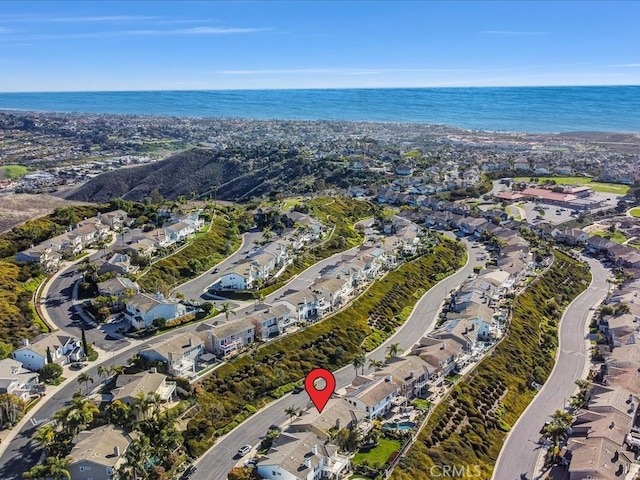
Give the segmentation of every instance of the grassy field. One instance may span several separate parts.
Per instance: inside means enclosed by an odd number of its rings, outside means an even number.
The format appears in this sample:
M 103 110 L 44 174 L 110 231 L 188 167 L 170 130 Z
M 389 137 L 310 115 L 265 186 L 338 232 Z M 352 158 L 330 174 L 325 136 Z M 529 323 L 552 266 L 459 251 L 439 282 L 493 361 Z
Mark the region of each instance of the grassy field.
M 593 182 L 591 178 L 585 177 L 534 177 L 543 180 L 547 178 L 554 180 L 557 184 L 570 185 L 587 185 L 597 192 L 624 195 L 628 193 L 630 186 L 620 184 L 597 182 Z M 520 177 L 514 178 L 514 181 L 519 182 L 519 181 L 528 182 L 533 177 L 529 176 L 530 177 Z
M 360 452 L 356 453 L 351 462 L 356 465 L 360 465 L 365 461 L 367 461 L 369 465 L 380 464 L 384 464 L 394 452 L 400 451 L 401 445 L 399 440 L 381 438 L 379 441 L 379 445 L 364 453 Z
M 608 239 L 612 241 L 620 244 L 624 243 L 627 239 L 623 233 L 619 231 L 615 231 L 613 234 L 607 230 L 602 231 L 594 232 L 593 236 L 600 236 Z
M 20 165 L 16 165 L 13 164 L 9 165 L 4 165 L 0 166 L 0 179 L 5 178 L 13 179 L 26 174 L 28 170 L 27 171 L 27 167 Z
M 640 217 L 640 207 L 635 207 L 637 208 L 632 208 L 629 212 L 630 215 L 634 217 Z

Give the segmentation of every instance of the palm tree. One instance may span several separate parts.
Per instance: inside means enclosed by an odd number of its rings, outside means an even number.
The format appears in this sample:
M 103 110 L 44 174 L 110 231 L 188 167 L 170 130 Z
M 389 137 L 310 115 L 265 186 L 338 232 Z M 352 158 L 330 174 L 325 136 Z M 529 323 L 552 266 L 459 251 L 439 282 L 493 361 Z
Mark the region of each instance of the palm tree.
M 145 435 L 141 435 L 133 440 L 127 449 L 125 455 L 126 462 L 122 466 L 119 473 L 121 474 L 123 478 L 129 478 L 136 479 L 140 478 L 145 479 L 149 478 L 149 473 L 146 468 L 149 462 L 152 450 L 149 438 Z M 128 471 L 131 475 L 127 475 Z
M 364 376 L 364 367 L 366 363 L 365 353 L 358 353 L 354 358 L 352 362 L 352 364 L 355 370 L 357 375 L 359 367 L 360 368 L 362 368 L 362 373 Z
M 236 312 L 234 311 L 229 303 L 226 302 L 221 305 L 220 312 L 224 313 L 227 323 L 229 319 L 230 314 L 236 315 Z
M 111 374 L 112 375 L 117 375 L 122 374 L 125 370 L 126 367 L 122 365 L 112 365 L 108 367 Z
M 78 377 L 77 380 L 80 385 L 84 384 L 85 386 L 85 396 L 88 392 L 88 384 L 94 382 L 93 378 L 86 372 L 82 372 Z
M 106 366 L 102 365 L 100 366 L 99 366 L 97 371 L 98 375 L 101 379 L 109 377 L 111 373 L 111 369 Z
M 370 359 L 368 365 L 369 369 L 375 368 L 376 370 L 380 369 L 384 366 L 384 362 L 379 360 L 374 359 Z
M 401 348 L 399 342 L 394 342 L 396 343 L 389 344 L 386 348 L 387 356 L 388 358 L 396 356 L 400 353 L 401 353 Z
M 61 458 L 59 457 L 52 456 L 47 458 L 44 464 L 34 466 L 29 470 L 23 473 L 23 478 L 27 479 L 42 480 L 71 480 L 71 475 L 68 469 L 68 467 L 72 460 L 68 457 Z
M 136 396 L 134 401 L 132 405 L 132 411 L 136 412 L 136 417 L 146 420 L 148 419 L 149 409 L 152 402 L 150 398 L 143 392 L 139 392 Z
M 285 413 L 289 416 L 290 420 L 291 424 L 294 418 L 298 415 L 298 411 L 292 404 L 292 406 L 285 408 Z
M 52 424 L 47 424 L 38 429 L 36 434 L 34 437 L 39 443 L 42 449 L 46 452 L 51 445 L 55 441 L 56 430 Z

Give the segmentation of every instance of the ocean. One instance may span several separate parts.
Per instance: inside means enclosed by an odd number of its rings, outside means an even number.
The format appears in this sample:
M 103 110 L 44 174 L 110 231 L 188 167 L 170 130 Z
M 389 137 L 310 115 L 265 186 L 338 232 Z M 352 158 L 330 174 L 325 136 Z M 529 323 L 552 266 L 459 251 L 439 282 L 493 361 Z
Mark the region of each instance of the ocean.
M 448 125 L 475 130 L 552 133 L 586 131 L 615 132 L 640 132 L 640 86 L 589 86 L 585 87 L 525 87 L 358 89 L 254 90 L 168 91 L 96 92 L 32 93 L 0 93 L 0 109 L 37 111 L 231 118 L 364 121 L 371 122 L 405 122 Z

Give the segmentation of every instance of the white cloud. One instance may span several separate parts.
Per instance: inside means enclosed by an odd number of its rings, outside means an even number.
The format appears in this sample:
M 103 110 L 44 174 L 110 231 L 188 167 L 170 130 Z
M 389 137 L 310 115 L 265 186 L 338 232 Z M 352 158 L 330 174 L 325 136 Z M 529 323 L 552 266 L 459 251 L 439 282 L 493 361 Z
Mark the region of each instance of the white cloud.
M 191 28 L 168 30 L 135 30 L 119 32 L 120 34 L 129 35 L 220 35 L 246 33 L 252 33 L 270 30 L 271 29 L 259 28 L 246 28 L 224 27 L 217 27 L 201 26 Z
M 624 68 L 640 68 L 640 63 L 631 63 L 629 64 L 623 64 L 611 65 L 611 67 Z
M 295 69 L 250 69 L 228 70 L 217 71 L 217 73 L 225 75 L 285 75 L 290 74 L 294 75 L 315 74 L 348 75 L 352 76 L 363 75 L 371 75 L 393 73 L 424 73 L 447 72 L 459 72 L 470 71 L 463 69 L 439 69 L 417 68 L 381 68 L 359 69 L 335 68 L 303 68 Z
M 161 18 L 157 16 L 139 16 L 121 15 L 99 16 L 54 16 L 32 15 L 8 15 L 4 16 L 0 16 L 0 21 L 16 23 L 16 22 L 23 23 L 89 23 L 112 22 L 128 22 L 152 20 L 157 20 Z
M 482 34 L 489 35 L 515 36 L 528 36 L 547 35 L 552 32 L 536 31 L 515 31 L 493 30 L 489 30 L 481 32 Z

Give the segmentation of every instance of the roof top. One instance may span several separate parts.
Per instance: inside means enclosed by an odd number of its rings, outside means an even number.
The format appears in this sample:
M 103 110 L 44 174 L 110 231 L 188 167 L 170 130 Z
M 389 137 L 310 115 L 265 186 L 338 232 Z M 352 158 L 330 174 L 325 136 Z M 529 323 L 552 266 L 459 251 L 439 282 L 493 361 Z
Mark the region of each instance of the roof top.
M 74 439 L 73 443 L 74 445 L 71 451 L 72 464 L 87 461 L 94 462 L 109 467 L 115 467 L 123 456 L 131 441 L 130 437 L 123 430 L 112 425 L 106 425 L 92 430 L 80 432 Z M 115 447 L 119 448 L 119 457 L 115 453 Z
M 145 372 L 131 375 L 119 375 L 116 382 L 116 388 L 113 393 L 114 393 L 113 400 L 121 400 L 124 398 L 137 396 L 141 392 L 145 394 L 156 392 L 165 379 L 165 375 L 158 373 Z

